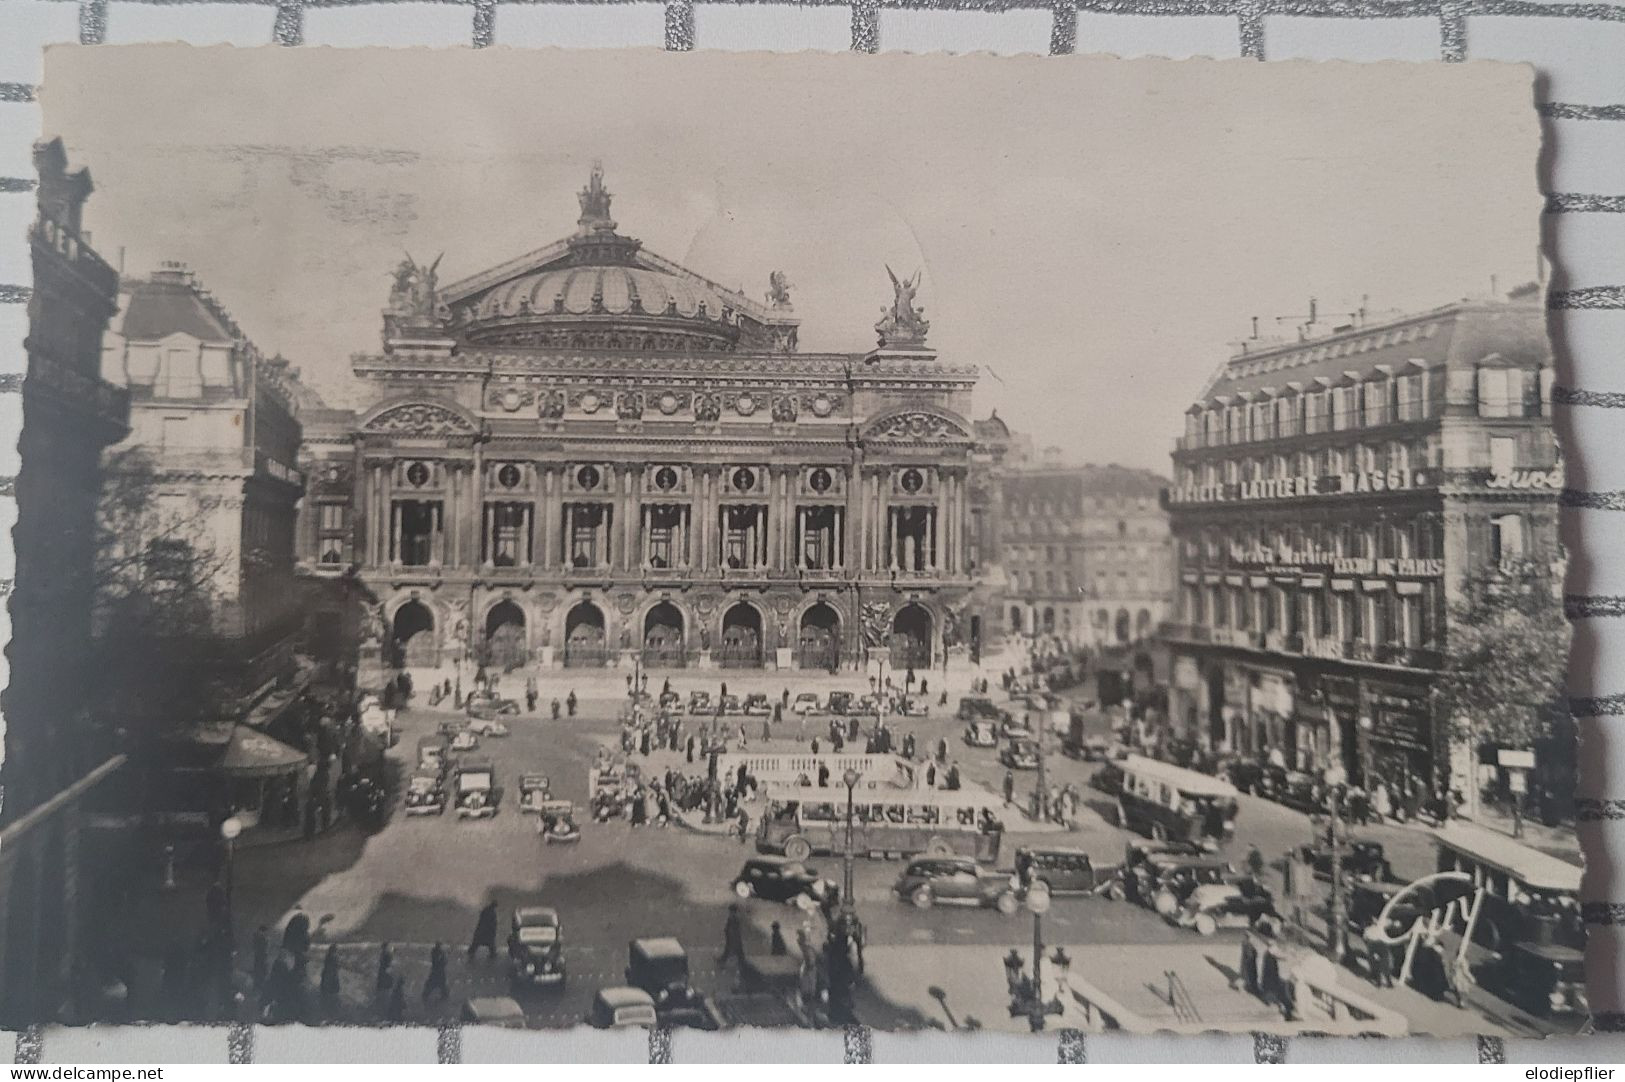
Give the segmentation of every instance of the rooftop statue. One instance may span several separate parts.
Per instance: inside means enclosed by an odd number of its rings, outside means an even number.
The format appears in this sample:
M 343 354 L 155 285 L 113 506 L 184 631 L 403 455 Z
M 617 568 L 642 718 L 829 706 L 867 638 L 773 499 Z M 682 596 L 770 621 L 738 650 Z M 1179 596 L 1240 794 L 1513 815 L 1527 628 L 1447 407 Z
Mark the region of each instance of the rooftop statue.
M 886 268 L 894 289 L 894 301 L 890 307 L 883 309 L 883 317 L 875 326 L 880 346 L 922 346 L 929 328 L 929 323 L 923 316 L 923 308 L 915 308 L 914 301 L 924 270 L 917 270 L 914 276 L 899 279 L 889 266 Z
M 420 266 L 408 253 L 394 271 L 388 313 L 410 323 L 422 323 L 435 321 L 440 317 L 437 287 L 437 268 L 443 254 L 427 267 Z
M 581 213 L 578 223 L 581 234 L 585 235 L 595 230 L 614 231 L 617 223 L 610 217 L 611 194 L 604 186 L 604 174 L 601 161 L 594 161 L 588 185 L 578 193 Z
M 772 271 L 769 278 L 769 289 L 766 297 L 770 306 L 774 308 L 791 308 L 790 292 L 792 285 L 783 271 Z

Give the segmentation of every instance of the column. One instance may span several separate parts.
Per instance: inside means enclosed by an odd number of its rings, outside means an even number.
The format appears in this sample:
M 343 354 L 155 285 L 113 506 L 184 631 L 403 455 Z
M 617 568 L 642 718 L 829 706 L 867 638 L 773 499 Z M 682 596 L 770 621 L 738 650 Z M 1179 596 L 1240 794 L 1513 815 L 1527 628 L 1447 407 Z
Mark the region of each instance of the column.
M 461 524 L 463 520 L 460 500 L 463 490 L 460 468 L 449 467 L 447 473 L 448 478 L 446 508 L 446 519 L 451 524 L 449 535 L 446 540 L 446 559 L 453 566 L 459 566 L 462 547 Z
M 887 570 L 896 569 L 900 566 L 900 558 L 902 554 L 899 548 L 899 535 L 897 515 L 888 507 L 887 512 L 889 551 L 882 555 Z
M 483 455 L 483 445 L 476 443 L 474 449 L 474 458 L 469 470 L 470 487 L 467 495 L 470 511 L 466 528 L 472 531 L 482 519 L 474 512 L 485 507 L 485 497 Z M 484 559 L 484 542 L 483 537 L 479 546 L 471 549 L 471 562 Z
M 389 562 L 393 564 L 399 562 L 401 533 L 401 509 L 398 503 L 391 499 L 391 528 L 389 542 Z
M 798 508 L 796 515 L 796 527 L 794 543 L 795 559 L 795 566 L 799 569 L 805 569 L 806 539 L 806 530 L 807 512 L 805 508 Z
M 940 574 L 945 568 L 943 557 L 943 544 L 946 525 L 946 516 L 948 493 L 946 471 L 940 468 L 937 472 L 938 482 L 936 499 L 931 511 L 930 533 L 932 552 L 931 568 Z
M 523 522 L 523 552 L 522 559 L 525 566 L 533 566 L 535 562 L 534 540 L 535 528 L 535 503 L 531 502 L 524 505 Z
M 444 563 L 444 518 L 445 500 L 436 501 L 430 505 L 430 523 L 431 527 L 430 548 L 430 565 L 439 566 Z
M 845 531 L 847 515 L 845 507 L 837 507 L 834 511 L 834 534 L 832 542 L 835 552 L 834 565 L 837 570 L 845 570 L 845 554 L 846 548 Z
M 575 524 L 575 504 L 571 503 L 563 506 L 564 535 L 561 541 L 562 550 L 560 564 L 566 567 L 572 566 L 572 557 L 574 548 Z
M 375 526 L 376 540 L 375 544 L 376 552 L 374 563 L 380 566 L 391 562 L 391 525 L 392 517 L 388 466 L 382 464 L 374 466 L 377 479 L 375 494 L 376 503 Z
M 554 492 L 555 473 L 551 467 L 545 467 L 540 472 L 542 508 L 542 541 L 541 566 L 548 568 L 555 568 L 559 562 L 556 557 L 557 535 L 559 530 L 556 499 Z

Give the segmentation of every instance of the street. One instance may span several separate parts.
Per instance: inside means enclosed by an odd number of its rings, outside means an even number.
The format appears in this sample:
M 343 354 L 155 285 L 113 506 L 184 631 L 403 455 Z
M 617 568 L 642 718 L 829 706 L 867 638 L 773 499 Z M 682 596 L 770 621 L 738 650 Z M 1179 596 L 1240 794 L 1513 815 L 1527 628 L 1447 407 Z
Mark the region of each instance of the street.
M 459 820 L 450 809 L 440 816 L 408 817 L 397 798 L 385 827 L 371 836 L 349 823 L 313 840 L 241 849 L 236 857 L 234 902 L 241 968 L 248 966 L 246 944 L 256 926 L 278 930 L 298 904 L 316 925 L 311 983 L 329 944 L 339 944 L 343 991 L 322 1015 L 332 1021 L 375 1022 L 385 1017 L 374 983 L 379 943 L 391 943 L 395 973 L 407 979 L 406 1021 L 454 1019 L 468 997 L 510 995 L 505 958 L 469 960 L 465 953 L 480 908 L 493 899 L 500 909 L 499 941 L 514 906 L 544 904 L 561 912 L 568 978 L 564 988 L 517 994 L 531 1025 L 562 1026 L 582 1021 L 596 989 L 623 983 L 629 939 L 673 935 L 688 948 L 694 983 L 704 993 L 727 993 L 733 981 L 717 967 L 729 905 L 740 904 L 747 923 L 746 952 L 766 952 L 773 921 L 792 945 L 805 917 L 794 907 L 734 897 L 730 881 L 755 849 L 734 837 L 677 826 L 632 828 L 623 818 L 599 825 L 581 811 L 582 838 L 574 844 L 549 845 L 538 835 L 536 818 L 518 811 L 518 779 L 527 771 L 549 774 L 555 796 L 586 806 L 589 767 L 600 747 L 618 747 L 620 698 L 609 672 L 577 680 L 581 699 L 578 717 L 552 720 L 546 711 L 560 674 L 547 679 L 537 712 L 506 718 L 511 735 L 481 738 L 476 755 L 491 757 L 497 768 L 501 811 L 491 820 Z M 906 967 L 894 961 L 926 950 L 1016 947 L 1029 956 L 1033 921 L 1025 911 L 1006 917 L 993 910 L 939 907 L 922 911 L 898 901 L 890 891 L 903 863 L 859 858 L 855 864 L 855 897 L 874 964 Z M 1198 937 L 1133 904 L 1060 896 L 1042 922 L 1047 946 L 1193 946 Z M 1074 832 L 1023 833 L 1024 818 L 1011 811 L 999 866 L 1008 869 L 1017 847 L 1027 844 L 1081 848 L 1103 865 L 1118 862 L 1131 835 L 1109 823 L 1110 802 L 1086 783 L 1099 764 L 1074 761 L 1052 750 L 1045 769 L 1053 784 L 1075 783 L 1085 794 L 1086 808 Z M 950 1025 L 940 992 L 959 981 L 975 998 L 1002 993 L 1004 972 L 989 964 L 967 972 L 931 973 L 934 984 L 871 978 L 859 999 L 862 1020 L 889 1028 Z M 1308 816 L 1264 800 L 1244 795 L 1229 858 L 1239 865 L 1253 844 L 1271 862 L 1312 836 Z M 895 719 L 898 736 L 913 731 L 923 755 L 945 737 L 968 785 L 1000 790 L 1004 774 L 993 749 L 970 749 L 958 739 L 963 724 L 934 702 L 930 717 Z M 1411 879 L 1433 870 L 1433 847 L 1425 830 L 1383 824 L 1356 829 L 1355 835 L 1382 841 L 1398 877 Z M 724 677 L 737 692 L 760 689 L 825 690 L 827 675 L 670 673 L 674 690 L 716 689 Z M 423 707 L 421 694 L 397 717 L 401 737 L 387 757 L 403 784 L 415 765 L 416 743 L 455 712 Z M 429 950 L 438 941 L 449 947 L 451 993 L 443 1002 L 421 1002 Z M 801 719 L 786 715 L 766 745 L 752 735 L 751 750 L 790 748 Z M 1240 933 L 1225 930 L 1202 944 L 1227 957 L 1235 952 Z M 820 855 L 809 863 L 839 882 L 840 858 Z M 1030 793 L 1036 772 L 1016 774 L 1017 803 Z M 974 1025 L 1010 1025 L 1010 1020 L 977 1016 Z M 670 753 L 649 763 L 657 772 L 673 761 Z M 807 734 L 824 732 L 822 720 L 808 719 Z M 752 718 L 746 731 L 759 735 L 763 721 Z M 506 694 L 523 684 L 508 676 Z

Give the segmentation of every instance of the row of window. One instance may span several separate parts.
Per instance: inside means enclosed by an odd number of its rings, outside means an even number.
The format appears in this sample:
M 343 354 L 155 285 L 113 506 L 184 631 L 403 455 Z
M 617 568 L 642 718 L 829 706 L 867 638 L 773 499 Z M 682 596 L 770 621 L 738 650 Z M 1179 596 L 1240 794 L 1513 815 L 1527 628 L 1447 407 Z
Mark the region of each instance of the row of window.
M 1377 646 L 1394 645 L 1409 648 L 1436 648 L 1441 638 L 1443 612 L 1442 587 L 1437 583 L 1414 584 L 1412 592 L 1359 590 L 1351 580 L 1348 589 L 1272 585 L 1261 587 L 1183 584 L 1180 593 L 1180 611 L 1183 622 L 1202 627 L 1283 635 Z
M 1040 594 L 1051 596 L 1082 594 L 1087 591 L 1091 596 L 1112 597 L 1145 596 L 1153 591 L 1153 578 L 1143 571 L 1131 577 L 1127 569 L 1118 569 L 1114 575 L 1103 569 L 1096 569 L 1092 581 L 1084 576 L 1075 576 L 1070 572 L 1016 570 L 1009 572 L 1011 588 L 1018 594 Z
M 1166 520 L 1159 515 L 1154 517 L 1141 518 L 1132 522 L 1120 519 L 1113 523 L 1109 520 L 1056 519 L 1040 518 L 1014 518 L 1003 525 L 1010 536 L 1035 539 L 1072 537 L 1086 539 L 1106 537 L 1135 538 L 1153 537 L 1166 532 Z
M 1215 566 L 1231 563 L 1319 563 L 1330 557 L 1407 558 L 1431 559 L 1443 557 L 1443 522 L 1437 513 L 1424 513 L 1398 521 L 1301 523 L 1247 527 L 1212 528 L 1180 539 L 1179 547 L 1182 563 Z
M 1253 401 L 1232 403 L 1187 414 L 1184 447 L 1213 447 L 1418 421 L 1437 416 L 1442 399 L 1437 378 L 1421 371 L 1390 376 L 1378 373 L 1363 381 L 1316 390 L 1285 390 Z M 1481 417 L 1504 418 L 1540 416 L 1550 398 L 1554 372 L 1549 366 L 1537 370 L 1485 366 L 1474 372 L 1477 412 Z
M 1373 473 L 1424 469 L 1438 465 L 1438 444 L 1436 439 L 1369 443 L 1225 460 L 1182 466 L 1176 471 L 1176 483 L 1181 486 L 1212 485 L 1303 477 L 1325 477 L 1348 473 Z M 1499 448 L 1499 452 L 1516 458 L 1516 438 L 1492 438 L 1492 446 L 1503 442 L 1509 446 Z
M 1034 517 L 1079 517 L 1089 512 L 1101 512 L 1115 509 L 1120 512 L 1131 510 L 1148 511 L 1156 506 L 1156 498 L 1151 495 L 1128 496 L 1120 495 L 1109 497 L 1096 496 L 1056 499 L 1041 498 L 1016 491 L 1007 491 L 1004 509 L 1007 514 Z

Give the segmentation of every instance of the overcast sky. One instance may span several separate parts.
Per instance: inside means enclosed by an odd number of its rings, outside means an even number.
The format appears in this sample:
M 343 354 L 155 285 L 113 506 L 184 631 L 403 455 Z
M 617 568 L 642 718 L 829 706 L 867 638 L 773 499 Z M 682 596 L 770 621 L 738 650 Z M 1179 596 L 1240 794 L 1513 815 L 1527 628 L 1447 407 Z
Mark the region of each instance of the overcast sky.
M 1370 308 L 1424 308 L 1534 279 L 1538 265 L 1537 125 L 1527 67 L 1483 64 L 1385 65 L 966 57 L 479 51 L 127 48 L 51 49 L 43 95 L 46 134 L 61 135 L 97 185 L 85 218 L 99 251 L 137 275 L 171 259 L 189 264 L 263 350 L 284 353 L 334 403 L 354 400 L 349 354 L 378 349 L 381 308 L 403 249 L 425 262 L 443 251 L 442 284 L 470 275 L 572 233 L 591 160 L 602 158 L 620 231 L 698 272 L 760 299 L 772 269 L 788 273 L 805 350 L 866 351 L 891 292 L 884 267 L 926 273 L 919 297 L 943 360 L 984 366 L 976 404 L 1078 461 L 1116 461 L 1165 471 L 1182 412 L 1257 314 L 1265 331 L 1289 333 L 1315 295 L 1323 315 Z

